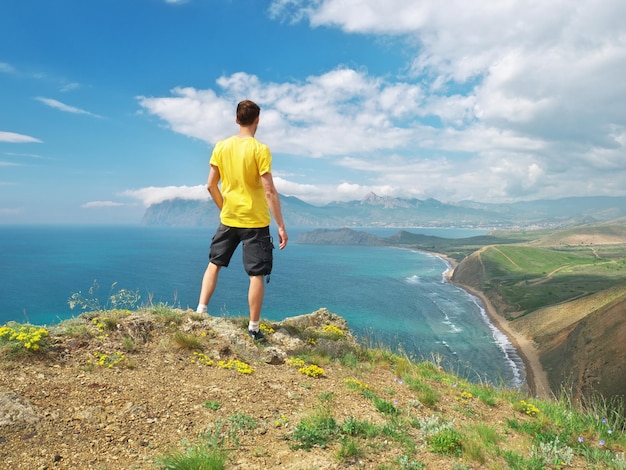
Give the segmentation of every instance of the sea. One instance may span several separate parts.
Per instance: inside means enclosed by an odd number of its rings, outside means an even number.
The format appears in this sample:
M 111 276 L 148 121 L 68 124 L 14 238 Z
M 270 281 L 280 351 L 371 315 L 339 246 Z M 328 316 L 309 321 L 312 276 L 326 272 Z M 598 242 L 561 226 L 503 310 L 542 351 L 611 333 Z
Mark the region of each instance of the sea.
M 445 260 L 430 253 L 400 248 L 380 247 L 310 245 L 297 243 L 297 234 L 305 229 L 289 229 L 289 245 L 283 250 L 275 250 L 273 271 L 266 287 L 262 318 L 275 321 L 325 308 L 345 318 L 356 337 L 365 345 L 386 347 L 417 360 L 429 360 L 470 381 L 520 389 L 525 385 L 524 365 L 513 345 L 489 320 L 480 299 L 447 281 L 445 274 L 451 267 Z M 140 305 L 163 304 L 183 309 L 196 307 L 203 273 L 206 267 L 213 228 L 173 228 L 134 226 L 30 226 L 0 226 L 0 325 L 10 321 L 48 326 L 82 314 L 80 307 L 70 308 L 69 298 L 77 294 L 103 308 L 112 307 L 108 298 L 122 290 L 138 292 Z M 247 295 L 248 278 L 242 268 L 241 252 L 238 248 L 228 268 L 221 270 L 217 288 L 209 306 L 209 314 L 216 316 L 248 316 Z M 466 229 L 426 229 L 408 228 L 410 232 L 452 238 L 480 235 L 486 231 Z M 389 236 L 401 229 L 359 229 L 381 236 Z

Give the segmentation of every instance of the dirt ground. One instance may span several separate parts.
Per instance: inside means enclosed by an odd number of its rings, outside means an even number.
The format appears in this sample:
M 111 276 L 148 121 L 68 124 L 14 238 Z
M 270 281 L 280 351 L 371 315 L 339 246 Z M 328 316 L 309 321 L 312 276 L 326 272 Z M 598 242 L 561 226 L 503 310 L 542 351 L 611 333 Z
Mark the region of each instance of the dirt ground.
M 418 418 L 436 413 L 460 427 L 470 419 L 480 419 L 510 435 L 506 444 L 523 451 L 528 444 L 504 429 L 513 412 L 509 403 L 488 407 L 479 402 L 473 405 L 472 418 L 459 409 L 459 397 L 445 392 L 434 409 L 417 406 L 416 394 L 387 367 L 368 364 L 345 366 L 334 360 L 318 364 L 325 370 L 322 378 L 309 377 L 285 362 L 285 358 L 302 345 L 278 326 L 265 345 L 252 344 L 240 322 L 210 317 L 200 320 L 188 311 L 181 325 L 174 329 L 167 325 L 158 325 L 146 315 L 121 320 L 115 331 L 90 338 L 75 334 L 52 335 L 53 347 L 49 352 L 32 357 L 5 357 L 1 359 L 0 392 L 4 416 L 0 416 L 0 469 L 156 469 L 158 458 L 189 443 L 198 443 L 200 435 L 237 420 L 253 420 L 254 426 L 238 428 L 235 438 L 228 441 L 229 458 L 226 468 L 257 469 L 287 469 L 400 468 L 397 463 L 404 451 L 402 446 L 381 437 L 358 457 L 338 458 L 339 442 L 332 442 L 326 448 L 294 449 L 291 435 L 296 425 L 319 409 L 322 395 L 328 397 L 333 416 L 339 424 L 351 416 L 374 423 L 384 423 L 385 419 L 370 400 L 346 386 L 346 379 L 357 379 L 378 396 L 393 402 L 397 408 Z M 416 450 L 412 457 L 432 469 L 487 468 L 475 462 L 465 462 L 459 457 L 440 456 L 429 451 L 418 429 L 408 431 Z M 200 357 L 173 340 L 174 330 L 202 339 L 204 356 L 219 360 L 239 359 L 255 369 L 249 374 L 201 363 Z M 299 318 L 300 324 L 319 329 L 331 320 L 341 328 L 348 329 L 328 311 L 323 310 Z M 112 358 L 124 343 L 129 350 L 121 360 L 110 367 L 97 365 L 96 353 L 105 352 Z M 134 351 L 128 340 L 129 334 L 134 339 Z

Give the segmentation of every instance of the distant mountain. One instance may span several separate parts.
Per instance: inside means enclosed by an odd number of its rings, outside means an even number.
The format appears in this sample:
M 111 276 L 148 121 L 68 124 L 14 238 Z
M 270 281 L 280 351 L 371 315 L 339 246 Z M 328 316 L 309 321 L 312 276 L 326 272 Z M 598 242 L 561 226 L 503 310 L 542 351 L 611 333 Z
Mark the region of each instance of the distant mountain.
M 598 221 L 612 220 L 626 215 L 626 197 L 617 197 L 598 196 L 594 197 L 572 197 L 550 200 L 540 200 L 519 202 L 507 204 L 498 204 L 480 203 L 469 201 L 458 202 L 458 206 L 500 214 L 509 218 L 518 218 L 528 220 L 551 220 L 555 221 L 576 219 L 582 223 L 592 223 Z
M 296 240 L 298 243 L 309 244 L 338 245 L 349 245 L 374 246 L 387 245 L 384 239 L 369 233 L 354 230 L 346 228 L 340 229 L 319 229 L 309 232 L 303 232 L 298 235 Z
M 145 212 L 142 221 L 142 225 L 157 226 L 187 226 L 191 227 L 198 226 L 215 226 L 219 221 L 219 212 L 212 200 L 208 199 L 205 201 L 177 199 L 171 199 L 148 207 Z
M 626 216 L 626 197 L 582 197 L 553 200 L 542 200 L 504 204 L 492 204 L 467 201 L 456 203 L 444 203 L 434 199 L 421 200 L 384 197 L 371 193 L 360 200 L 345 202 L 333 202 L 323 206 L 314 206 L 292 196 L 281 196 L 281 204 L 286 224 L 291 227 L 471 227 L 511 229 L 518 227 L 555 227 L 603 221 Z M 151 205 L 146 211 L 142 221 L 143 225 L 174 226 L 204 226 L 215 225 L 219 219 L 218 211 L 210 199 L 205 201 L 174 199 Z

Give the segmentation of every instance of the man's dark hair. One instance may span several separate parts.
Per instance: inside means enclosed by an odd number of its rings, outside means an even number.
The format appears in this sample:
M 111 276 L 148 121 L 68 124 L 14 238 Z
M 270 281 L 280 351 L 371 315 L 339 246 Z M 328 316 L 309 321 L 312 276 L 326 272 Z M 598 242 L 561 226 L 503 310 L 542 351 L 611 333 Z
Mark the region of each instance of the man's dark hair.
M 240 125 L 247 126 L 251 125 L 260 114 L 260 107 L 255 103 L 249 100 L 244 100 L 238 104 L 236 113 L 237 121 Z

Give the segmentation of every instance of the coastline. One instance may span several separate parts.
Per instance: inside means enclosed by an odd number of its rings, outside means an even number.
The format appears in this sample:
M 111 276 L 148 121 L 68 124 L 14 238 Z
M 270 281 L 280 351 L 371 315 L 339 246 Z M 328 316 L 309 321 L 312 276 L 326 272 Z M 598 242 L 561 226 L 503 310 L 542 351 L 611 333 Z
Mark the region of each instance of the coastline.
M 530 394 L 545 397 L 552 396 L 547 375 L 541 364 L 537 351 L 532 342 L 522 335 L 517 332 L 510 326 L 510 322 L 498 313 L 489 300 L 482 292 L 469 286 L 456 282 L 452 282 L 452 276 L 458 264 L 456 260 L 440 253 L 432 253 L 445 261 L 450 267 L 444 274 L 447 280 L 480 299 L 483 305 L 485 312 L 494 326 L 506 336 L 516 349 L 518 354 L 524 363 L 526 370 L 526 381 Z

